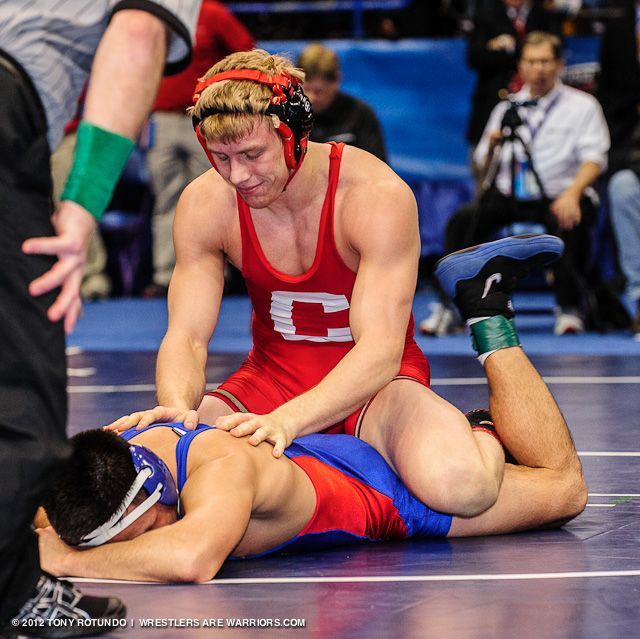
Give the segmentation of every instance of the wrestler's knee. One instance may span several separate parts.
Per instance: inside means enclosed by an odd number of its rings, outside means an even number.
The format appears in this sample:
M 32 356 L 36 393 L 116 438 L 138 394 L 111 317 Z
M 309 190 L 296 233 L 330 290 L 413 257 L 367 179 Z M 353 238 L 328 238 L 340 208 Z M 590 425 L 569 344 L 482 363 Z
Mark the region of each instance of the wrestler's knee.
M 582 513 L 586 506 L 588 498 L 588 489 L 584 478 L 579 460 L 577 460 L 562 472 L 562 486 L 558 493 L 561 504 L 561 514 L 565 521 L 572 519 Z
M 422 473 L 416 473 L 413 483 L 413 491 L 419 499 L 435 510 L 463 517 L 470 517 L 482 513 L 494 504 L 498 497 L 500 487 L 498 479 L 479 462 L 469 460 L 457 459 L 444 460 L 442 459 L 430 464 Z

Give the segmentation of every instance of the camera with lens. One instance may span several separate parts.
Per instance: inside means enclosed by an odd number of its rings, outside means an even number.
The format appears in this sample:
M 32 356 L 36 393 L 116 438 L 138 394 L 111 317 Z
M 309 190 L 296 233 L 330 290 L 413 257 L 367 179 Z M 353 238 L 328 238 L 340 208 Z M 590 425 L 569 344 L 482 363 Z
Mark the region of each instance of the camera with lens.
M 513 133 L 517 128 L 523 124 L 523 121 L 518 110 L 523 107 L 528 108 L 536 106 L 538 102 L 536 99 L 523 101 L 520 101 L 508 98 L 509 105 L 503 116 L 501 124 L 501 129 L 507 128 Z

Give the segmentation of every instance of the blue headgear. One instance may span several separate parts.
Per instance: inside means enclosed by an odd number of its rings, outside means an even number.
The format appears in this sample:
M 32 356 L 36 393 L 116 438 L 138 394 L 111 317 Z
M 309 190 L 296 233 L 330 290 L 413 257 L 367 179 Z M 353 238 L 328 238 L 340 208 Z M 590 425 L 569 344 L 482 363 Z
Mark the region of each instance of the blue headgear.
M 158 502 L 165 505 L 174 506 L 178 504 L 178 493 L 175 482 L 166 464 L 153 452 L 148 448 L 131 443 L 130 448 L 131 457 L 136 471 L 136 478 L 115 513 L 108 521 L 86 535 L 81 540 L 80 546 L 96 546 L 104 544 L 135 521 Z M 125 515 L 126 511 L 143 487 L 150 495 L 131 512 Z

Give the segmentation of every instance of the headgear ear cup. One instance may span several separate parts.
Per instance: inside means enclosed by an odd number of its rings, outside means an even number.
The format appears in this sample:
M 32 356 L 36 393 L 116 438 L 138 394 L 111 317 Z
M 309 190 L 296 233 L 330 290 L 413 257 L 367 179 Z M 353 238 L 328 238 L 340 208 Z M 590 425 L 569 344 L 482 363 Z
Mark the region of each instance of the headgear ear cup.
M 269 76 L 257 70 L 239 69 L 220 73 L 197 84 L 193 98 L 194 105 L 198 101 L 203 90 L 212 84 L 226 80 L 250 80 L 270 87 L 273 93 L 273 97 L 266 111 L 260 115 L 276 115 L 279 121 L 277 130 L 283 141 L 285 162 L 289 170 L 296 172 L 300 166 L 306 152 L 308 138 L 313 122 L 313 114 L 310 102 L 302 90 L 297 79 L 284 74 Z M 233 112 L 210 108 L 202 110 L 199 116 L 193 115 L 192 121 L 197 137 L 212 165 L 217 170 L 214 160 L 206 145 L 206 141 L 200 130 L 202 120 L 212 115 Z
M 310 101 L 303 92 L 299 84 L 292 84 L 285 99 L 277 103 L 271 102 L 266 113 L 276 115 L 282 123 L 278 131 L 283 138 L 285 157 L 288 168 L 295 170 L 299 165 L 306 151 L 308 136 L 313 124 L 313 114 Z
M 148 448 L 131 444 L 130 449 L 132 460 L 137 473 L 147 466 L 153 471 L 144 483 L 144 487 L 149 494 L 153 494 L 160 484 L 162 487 L 159 502 L 166 505 L 176 505 L 178 502 L 178 494 L 175 482 L 169 470 L 164 461 Z

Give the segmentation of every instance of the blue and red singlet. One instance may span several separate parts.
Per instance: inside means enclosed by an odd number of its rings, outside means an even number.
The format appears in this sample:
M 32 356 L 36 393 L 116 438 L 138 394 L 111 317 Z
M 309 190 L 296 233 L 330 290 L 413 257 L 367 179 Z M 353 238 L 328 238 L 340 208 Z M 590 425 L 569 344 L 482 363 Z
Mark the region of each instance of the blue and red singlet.
M 310 520 L 298 534 L 278 546 L 253 556 L 260 556 L 280 552 L 303 551 L 336 546 L 364 541 L 375 541 L 424 537 L 445 537 L 450 529 L 452 517 L 432 510 L 413 496 L 387 463 L 369 444 L 349 435 L 313 434 L 296 439 L 283 453 L 305 472 L 313 484 L 316 494 L 316 508 Z M 152 427 L 171 427 L 180 438 L 176 447 L 177 485 L 180 493 L 187 479 L 187 458 L 190 445 L 197 436 L 212 427 L 201 424 L 194 430 L 186 430 L 182 424 L 153 424 L 141 430 L 131 429 L 121 434 L 126 441 Z

